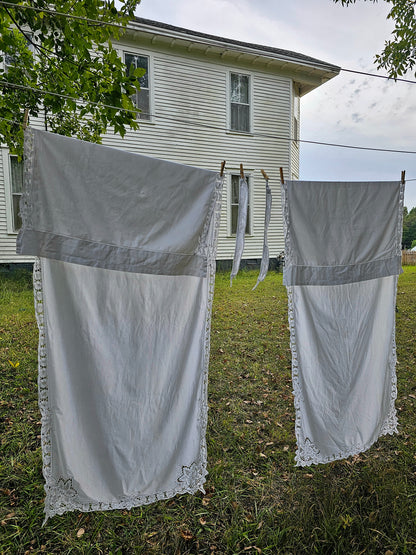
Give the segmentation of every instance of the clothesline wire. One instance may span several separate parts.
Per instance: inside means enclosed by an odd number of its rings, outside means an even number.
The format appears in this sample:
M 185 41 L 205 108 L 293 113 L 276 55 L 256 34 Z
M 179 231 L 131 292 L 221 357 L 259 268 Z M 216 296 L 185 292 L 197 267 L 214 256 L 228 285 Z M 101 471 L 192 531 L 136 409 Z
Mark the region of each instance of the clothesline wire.
M 11 7 L 17 9 L 25 9 L 45 13 L 56 16 L 63 17 L 70 19 L 79 20 L 96 25 L 107 26 L 123 29 L 126 27 L 120 24 L 93 19 L 82 16 L 79 16 L 46 8 L 39 8 L 39 7 L 20 4 L 16 5 L 15 3 L 1 0 L 0 5 Z
M 361 75 L 378 78 L 385 79 L 392 81 L 398 81 L 407 83 L 412 84 L 416 84 L 416 81 L 402 78 L 393 78 L 388 76 L 377 74 L 361 71 L 343 68 L 340 68 L 340 71 L 356 74 Z
M 7 122 L 12 123 L 16 125 L 23 126 L 23 123 L 15 120 L 7 119 L 9 118 L 0 117 L 0 120 L 6 121 Z M 416 181 L 416 178 L 409 178 L 411 179 L 406 178 L 406 182 L 412 181 Z M 395 152 L 406 152 L 404 151 L 392 151 Z M 313 143 L 316 144 L 326 144 L 324 143 Z M 173 120 L 176 121 L 185 121 L 183 120 Z M 342 146 L 340 145 L 333 145 L 336 146 Z M 215 128 L 218 129 L 223 129 L 221 128 Z M 166 119 L 170 119 L 172 118 L 168 118 Z M 288 139 L 286 140 L 290 140 L 292 139 Z
M 404 154 L 416 154 L 416 151 L 383 148 L 359 146 L 302 139 L 295 139 L 277 135 L 254 132 L 249 134 L 256 137 L 287 141 L 294 141 L 298 143 L 313 144 L 324 146 L 352 149 L 367 151 L 386 152 Z M 103 103 L 89 101 L 69 95 L 43 90 L 33 87 L 12 83 L 0 79 L 0 84 L 6 87 L 32 91 L 42 95 L 50 95 L 72 100 L 82 103 L 87 102 L 92 105 L 113 109 L 120 111 L 135 113 L 139 113 L 139 110 L 131 110 Z M 231 132 L 233 130 L 193 120 L 182 119 L 158 114 L 149 114 L 151 117 L 202 128 L 225 132 Z M 80 118 L 87 120 L 89 118 Z
M 15 120 L 7 119 L 9 118 L 0 117 L 0 121 L 1 120 L 18 125 L 23 127 L 23 123 Z M 406 178 L 406 183 L 410 181 L 416 181 L 416 178 Z M 324 144 L 322 143 L 315 143 L 318 144 Z M 337 146 L 341 146 L 339 145 L 334 145 Z
M 25 9 L 47 13 L 54 16 L 83 21 L 89 23 L 96 25 L 107 26 L 122 29 L 126 29 L 125 25 L 93 19 L 63 12 L 59 12 L 55 10 L 20 4 L 16 4 L 12 2 L 8 2 L 3 0 L 0 0 L 0 5 L 11 7 L 15 9 Z M 406 79 L 397 77 L 397 78 L 356 70 L 345 68 L 340 68 L 340 71 L 361 75 L 372 77 L 385 79 L 396 82 L 398 81 L 410 84 L 416 84 L 415 80 Z

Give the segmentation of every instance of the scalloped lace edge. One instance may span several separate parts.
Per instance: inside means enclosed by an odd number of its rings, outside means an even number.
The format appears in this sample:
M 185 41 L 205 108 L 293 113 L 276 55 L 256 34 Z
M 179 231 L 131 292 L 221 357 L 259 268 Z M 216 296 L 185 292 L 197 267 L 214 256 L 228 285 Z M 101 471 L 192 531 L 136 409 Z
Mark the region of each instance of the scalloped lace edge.
M 211 222 L 208 232 L 209 238 L 205 247 L 208 271 L 207 278 L 208 293 L 204 337 L 204 357 L 202 390 L 199 402 L 200 410 L 198 420 L 200 435 L 200 447 L 198 460 L 193 462 L 190 466 L 182 466 L 182 474 L 178 477 L 179 487 L 149 495 L 136 495 L 122 498 L 115 502 L 83 502 L 77 499 L 77 491 L 73 488 L 72 479 L 60 477 L 57 481 L 52 475 L 51 430 L 52 426 L 49 396 L 47 365 L 46 321 L 44 307 L 41 260 L 36 257 L 33 270 L 33 278 L 35 313 L 39 332 L 38 355 L 38 385 L 39 397 L 38 401 L 41 414 L 41 440 L 43 467 L 44 487 L 46 493 L 44 510 L 45 514 L 43 525 L 54 515 L 61 515 L 68 511 L 78 510 L 84 512 L 100 510 L 128 509 L 171 498 L 177 495 L 188 493 L 193 494 L 199 491 L 205 492 L 203 486 L 207 473 L 207 456 L 206 433 L 208 418 L 208 379 L 212 306 L 215 284 L 216 254 L 221 213 L 222 190 L 224 179 L 218 175 L 212 200 Z M 31 176 L 31 165 L 26 177 L 26 203 L 30 202 L 29 183 Z

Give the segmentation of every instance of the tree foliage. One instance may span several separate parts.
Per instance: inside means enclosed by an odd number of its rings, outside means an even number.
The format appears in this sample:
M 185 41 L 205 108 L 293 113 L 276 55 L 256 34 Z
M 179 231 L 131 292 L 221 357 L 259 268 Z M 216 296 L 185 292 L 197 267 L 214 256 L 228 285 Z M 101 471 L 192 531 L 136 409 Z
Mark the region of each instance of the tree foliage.
M 15 0 L 13 6 L 0 4 L 0 72 L 0 132 L 0 141 L 16 153 L 21 153 L 23 140 L 22 122 L 25 109 L 31 117 L 41 116 L 47 130 L 61 134 L 75 136 L 84 140 L 98 142 L 108 126 L 112 126 L 115 132 L 124 135 L 128 126 L 137 129 L 136 111 L 130 97 L 139 86 L 138 80 L 143 74 L 143 69 L 137 69 L 128 74 L 111 41 L 120 37 L 141 0 L 125 0 L 117 10 L 114 1 L 88 0 L 81 2 L 70 0 L 56 0 L 52 3 L 46 0 L 36 0 L 27 4 L 36 9 L 27 9 L 20 2 Z
M 416 206 L 408 212 L 406 208 L 404 209 L 403 223 L 402 249 L 409 249 L 412 247 L 412 243 L 416 240 Z
M 385 69 L 390 77 L 395 78 L 402 76 L 408 71 L 414 69 L 416 62 L 416 19 L 415 0 L 383 0 L 392 6 L 387 18 L 393 20 L 395 25 L 392 35 L 392 39 L 385 41 L 384 50 L 375 56 L 378 69 Z M 332 0 L 336 3 L 340 3 L 347 6 L 356 2 L 356 0 Z M 376 3 L 378 0 L 366 0 Z

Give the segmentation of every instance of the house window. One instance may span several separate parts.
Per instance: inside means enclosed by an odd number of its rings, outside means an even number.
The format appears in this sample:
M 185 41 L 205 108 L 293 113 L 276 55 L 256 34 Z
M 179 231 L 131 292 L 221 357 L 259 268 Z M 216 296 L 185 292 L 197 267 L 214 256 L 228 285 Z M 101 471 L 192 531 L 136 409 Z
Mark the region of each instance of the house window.
M 132 101 L 136 108 L 140 109 L 141 111 L 138 115 L 139 119 L 147 121 L 151 120 L 150 99 L 149 59 L 147 56 L 125 53 L 125 63 L 129 73 L 132 69 L 140 68 L 144 69 L 146 72 L 139 80 L 140 87 L 132 97 Z
M 14 55 L 8 54 L 3 54 L 3 63 L 4 73 L 8 72 L 9 68 L 16 65 L 16 59 Z M 35 51 L 35 48 L 33 43 L 34 37 L 33 33 L 26 31 L 24 35 L 28 49 L 33 55 Z
M 16 156 L 10 156 L 10 164 L 9 168 L 10 174 L 11 196 L 12 220 L 12 231 L 17 232 L 20 228 L 22 224 L 21 218 L 19 214 L 19 208 L 23 185 L 23 162 L 19 161 Z
M 232 235 L 235 235 L 237 230 L 238 213 L 239 203 L 239 188 L 240 174 L 231 174 L 231 192 L 230 199 L 231 197 L 230 216 L 230 231 Z M 248 187 L 249 194 L 248 195 L 247 220 L 245 234 L 251 234 L 251 213 L 250 192 L 251 194 L 250 178 L 246 176 Z
M 250 81 L 250 76 L 236 73 L 231 73 L 230 80 L 230 127 L 232 131 L 246 132 L 250 132 Z

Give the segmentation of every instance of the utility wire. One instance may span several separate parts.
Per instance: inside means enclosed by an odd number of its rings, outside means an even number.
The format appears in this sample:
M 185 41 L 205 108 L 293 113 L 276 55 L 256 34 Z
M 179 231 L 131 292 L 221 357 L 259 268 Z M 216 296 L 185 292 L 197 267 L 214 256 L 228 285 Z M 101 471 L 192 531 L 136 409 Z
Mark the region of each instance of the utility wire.
M 9 119 L 2 117 L 0 117 L 0 121 L 1 120 L 23 127 L 23 123 L 18 121 Z M 416 181 L 416 178 L 406 178 L 406 183 L 412 181 Z M 326 144 L 324 143 L 313 143 L 316 144 Z M 332 145 L 335 146 L 341 146 L 339 145 Z M 171 119 L 169 118 L 164 118 L 167 119 Z M 285 139 L 288 140 L 292 140 L 290 139 Z M 403 151 L 399 151 L 397 152 L 401 152 Z M 397 151 L 392 151 L 395 152 Z
M 348 69 L 344 68 L 340 68 L 340 71 L 352 73 L 371 77 L 386 79 L 392 81 L 398 81 L 412 84 L 416 84 L 416 81 L 407 79 L 399 78 L 395 78 L 378 74 L 370 73 L 362 71 Z
M 50 14 L 56 16 L 65 17 L 69 19 L 84 21 L 95 25 L 108 26 L 122 29 L 126 29 L 125 25 L 88 18 L 45 8 L 40 8 L 33 6 L 26 5 L 0 0 L 0 5 L 11 7 L 15 9 L 26 9 Z M 415 80 L 401 78 L 397 78 L 361 71 L 345 68 L 340 68 L 340 71 L 377 78 L 403 82 L 410 84 L 416 84 Z
M 57 11 L 45 8 L 40 8 L 33 6 L 18 4 L 1 0 L 0 5 L 21 9 L 27 9 L 39 12 L 47 13 L 56 16 L 65 17 L 69 19 L 79 20 L 94 24 L 94 25 L 107 26 L 123 29 L 127 26 L 123 25 L 110 22 L 106 22 L 102 20 L 98 20 L 75 15 Z
M 272 134 L 258 133 L 254 132 L 249 134 L 252 136 L 263 138 L 287 141 L 333 147 L 344 148 L 367 151 L 384 152 L 407 154 L 416 154 L 416 151 L 381 148 L 360 146 L 309 140 L 303 139 L 296 139 Z M 139 109 L 127 109 L 108 104 L 90 101 L 72 96 L 18 84 L 10 83 L 0 79 L 0 85 L 10 88 L 15 88 L 21 90 L 28 90 L 45 96 L 50 95 L 72 100 L 79 103 L 86 102 L 93 105 L 130 113 L 140 113 Z M 233 130 L 209 124 L 199 121 L 183 119 L 157 114 L 148 114 L 155 118 L 184 124 L 195 127 L 225 132 L 232 132 Z

